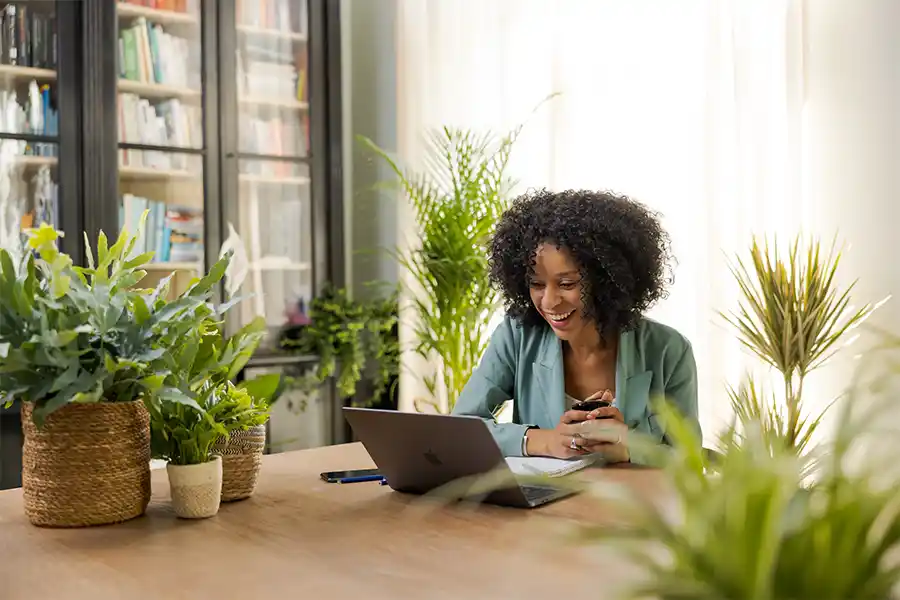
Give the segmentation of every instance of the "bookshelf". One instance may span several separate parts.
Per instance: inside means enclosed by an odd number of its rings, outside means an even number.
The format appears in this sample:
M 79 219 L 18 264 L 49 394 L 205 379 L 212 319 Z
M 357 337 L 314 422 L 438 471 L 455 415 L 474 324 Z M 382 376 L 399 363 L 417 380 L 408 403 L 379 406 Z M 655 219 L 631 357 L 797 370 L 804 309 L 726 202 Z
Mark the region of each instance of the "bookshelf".
M 157 280 L 173 274 L 171 293 L 177 294 L 201 271 L 205 260 L 205 228 L 204 155 L 207 150 L 203 134 L 203 58 L 201 0 L 117 0 L 117 105 L 119 185 L 119 226 L 135 231 L 139 225 L 141 214 L 148 211 L 144 232 L 134 253 L 154 252 L 153 264 L 141 285 L 155 285 Z
M 45 218 L 65 232 L 61 247 L 84 265 L 83 230 L 93 245 L 100 230 L 114 238 L 123 224 L 131 227 L 144 208 L 151 211 L 143 247 L 159 252 L 143 283 L 149 285 L 171 274 L 175 292 L 216 261 L 230 224 L 240 233 L 248 257 L 247 276 L 240 295 L 254 295 L 230 314 L 229 331 L 262 314 L 272 328 L 271 342 L 250 364 L 290 370 L 316 359 L 274 353 L 278 330 L 287 322 L 286 309 L 301 299 L 309 300 L 327 282 L 343 285 L 343 233 L 339 0 L 0 0 L 0 179 L 11 177 L 11 198 L 29 208 L 27 219 L 10 224 L 4 203 L 0 198 L 0 236 Z M 0 489 L 21 485 L 21 433 L 18 406 L 0 410 Z M 320 404 L 331 409 L 325 391 Z M 15 61 L 9 48 L 15 43 Z
M 229 37 L 235 44 L 233 68 L 236 102 L 234 120 L 238 187 L 236 193 L 235 228 L 245 244 L 249 263 L 245 289 L 251 297 L 239 307 L 239 327 L 259 316 L 265 317 L 272 335 L 268 343 L 270 352 L 277 348 L 277 334 L 297 306 L 308 305 L 315 292 L 313 249 L 313 208 L 312 189 L 318 181 L 311 171 L 310 120 L 313 116 L 310 101 L 309 61 L 310 41 L 310 15 L 307 3 L 290 0 L 234 0 L 233 5 L 233 28 Z
M 60 27 L 60 23 L 74 23 L 80 17 L 81 7 L 75 2 L 44 0 L 9 2 L 0 0 L 0 241 L 5 242 L 26 228 L 46 222 L 65 232 L 80 232 L 83 228 L 83 132 L 90 124 L 90 118 L 84 119 L 84 91 L 82 83 L 81 44 L 84 39 L 80 30 L 72 27 Z M 21 485 L 21 427 L 17 405 L 7 409 L 0 406 L 0 490 Z M 69 235 L 61 240 L 62 249 L 76 257 L 82 257 L 81 235 Z
M 47 223 L 61 229 L 59 171 L 59 101 L 57 74 L 59 64 L 58 47 L 58 16 L 55 2 L 30 2 L 8 3 L 0 2 L 0 135 L 0 189 L 8 189 L 6 197 L 0 199 L 3 216 L 0 235 L 5 236 L 14 231 Z M 21 214 L 20 223 L 6 223 L 9 216 Z

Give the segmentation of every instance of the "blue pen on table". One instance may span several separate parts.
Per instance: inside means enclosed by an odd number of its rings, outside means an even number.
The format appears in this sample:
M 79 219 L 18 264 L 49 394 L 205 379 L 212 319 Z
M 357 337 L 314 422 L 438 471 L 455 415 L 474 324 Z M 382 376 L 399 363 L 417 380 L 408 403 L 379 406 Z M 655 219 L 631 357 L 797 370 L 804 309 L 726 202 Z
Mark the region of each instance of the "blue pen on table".
M 366 475 L 362 476 L 359 476 L 343 478 L 338 480 L 338 483 L 344 484 L 345 483 L 352 483 L 374 481 L 383 481 L 384 477 L 381 475 Z

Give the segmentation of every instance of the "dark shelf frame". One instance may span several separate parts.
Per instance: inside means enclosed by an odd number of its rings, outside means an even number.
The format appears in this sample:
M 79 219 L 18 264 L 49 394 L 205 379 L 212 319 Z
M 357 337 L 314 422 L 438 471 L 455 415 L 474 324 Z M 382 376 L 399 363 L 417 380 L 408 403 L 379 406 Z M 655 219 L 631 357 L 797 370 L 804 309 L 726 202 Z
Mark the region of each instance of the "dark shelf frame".
M 202 155 L 206 153 L 206 149 L 202 147 L 198 148 L 192 147 L 185 147 L 158 145 L 124 142 L 118 142 L 118 149 L 153 151 L 177 154 L 183 154 Z
M 311 163 L 311 156 L 293 156 L 275 155 L 254 153 L 238 152 L 237 151 L 236 156 L 238 159 L 276 162 Z
M 30 143 L 44 143 L 56 145 L 59 145 L 60 141 L 60 136 L 49 136 L 25 133 L 16 133 L 0 132 L 0 140 L 18 140 Z

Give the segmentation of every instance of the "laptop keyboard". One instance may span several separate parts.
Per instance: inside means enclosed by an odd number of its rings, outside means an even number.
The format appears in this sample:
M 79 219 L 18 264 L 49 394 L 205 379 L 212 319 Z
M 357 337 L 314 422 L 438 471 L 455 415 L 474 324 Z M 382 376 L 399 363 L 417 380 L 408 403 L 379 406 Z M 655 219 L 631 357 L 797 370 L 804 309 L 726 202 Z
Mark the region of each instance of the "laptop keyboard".
M 558 491 L 557 489 L 543 486 L 523 485 L 521 488 L 527 500 L 531 502 L 536 502 L 547 498 L 556 494 Z

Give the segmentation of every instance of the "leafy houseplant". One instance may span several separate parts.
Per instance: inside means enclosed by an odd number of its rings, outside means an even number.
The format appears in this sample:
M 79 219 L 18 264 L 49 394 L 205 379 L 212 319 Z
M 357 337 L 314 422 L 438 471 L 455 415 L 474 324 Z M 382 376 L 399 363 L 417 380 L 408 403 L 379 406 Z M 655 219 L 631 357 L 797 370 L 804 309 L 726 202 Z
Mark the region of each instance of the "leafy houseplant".
M 740 288 L 742 300 L 737 312 L 722 315 L 736 330 L 743 345 L 766 363 L 781 373 L 784 387 L 783 410 L 776 402 L 763 399 L 761 389 L 750 380 L 729 391 L 738 422 L 755 421 L 763 425 L 763 432 L 770 445 L 783 445 L 803 453 L 828 408 L 813 416 L 804 414 L 802 401 L 804 382 L 809 373 L 821 366 L 836 352 L 848 331 L 863 321 L 874 310 L 868 304 L 857 310 L 850 309 L 850 294 L 856 282 L 845 289 L 839 289 L 835 279 L 841 256 L 834 247 L 825 255 L 818 241 L 814 241 L 801 251 L 801 239 L 798 235 L 790 245 L 786 257 L 779 256 L 777 240 L 770 251 L 768 243 L 762 246 L 755 239 L 752 245 L 749 266 L 739 258 L 730 268 Z
M 174 301 L 166 300 L 167 281 L 153 291 L 135 288 L 147 273 L 140 268 L 152 257 L 148 253 L 130 258 L 137 238 L 123 230 L 112 247 L 100 232 L 95 254 L 87 243 L 88 267 L 75 267 L 71 258 L 57 249 L 58 232 L 48 225 L 29 231 L 28 249 L 17 262 L 5 248 L 0 250 L 0 391 L 7 406 L 20 400 L 25 438 L 23 453 L 23 486 L 26 514 L 37 525 L 78 526 L 118 522 L 142 515 L 150 497 L 148 416 L 141 400 L 156 392 L 166 371 L 165 357 L 204 316 L 213 286 L 220 280 L 227 264 L 227 257 Z
M 304 378 L 303 385 L 307 388 L 317 387 L 328 378 L 336 375 L 337 390 L 341 398 L 357 398 L 357 385 L 366 376 L 367 362 L 371 361 L 374 371 L 369 375 L 373 390 L 368 404 L 377 404 L 387 392 L 390 396 L 399 368 L 399 344 L 396 340 L 397 306 L 397 293 L 393 292 L 386 297 L 364 302 L 352 300 L 344 289 L 328 286 L 310 303 L 310 323 L 298 330 L 295 337 L 282 337 L 282 346 L 296 352 L 312 354 L 318 356 L 318 365 L 311 377 Z
M 370 139 L 360 136 L 361 142 L 386 161 L 395 174 L 415 213 L 420 241 L 413 249 L 396 254 L 399 262 L 410 274 L 418 289 L 411 292 L 416 314 L 417 353 L 429 361 L 440 360 L 438 372 L 422 377 L 431 397 L 417 399 L 417 407 L 428 405 L 437 410 L 442 410 L 441 390 L 446 397 L 446 408 L 451 411 L 463 387 L 480 359 L 487 344 L 489 320 L 500 307 L 498 294 L 488 282 L 488 240 L 508 202 L 513 183 L 507 172 L 511 151 L 521 130 L 521 125 L 504 136 L 446 127 L 428 134 L 425 172 L 406 170 Z
M 279 375 L 266 375 L 234 385 L 233 381 L 246 364 L 266 333 L 265 319 L 257 318 L 226 341 L 221 332 L 222 323 L 210 316 L 183 337 L 181 346 L 168 357 L 172 367 L 162 380 L 159 392 L 149 399 L 152 447 L 154 457 L 167 460 L 174 509 L 179 516 L 187 518 L 202 518 L 216 514 L 225 484 L 231 486 L 235 464 L 229 452 L 231 435 L 263 426 L 269 418 L 269 405 L 280 393 L 281 379 Z M 238 473 L 238 477 L 251 477 L 254 487 L 259 467 L 259 457 L 255 457 L 250 473 Z
M 583 531 L 588 541 L 610 544 L 625 552 L 644 570 L 642 580 L 632 591 L 635 598 L 734 600 L 802 600 L 813 598 L 896 599 L 900 576 L 895 556 L 900 549 L 900 488 L 895 461 L 896 432 L 878 432 L 875 423 L 887 416 L 895 400 L 896 380 L 892 388 L 854 384 L 843 404 L 834 441 L 817 447 L 819 459 L 797 453 L 794 447 L 770 444 L 765 424 L 752 417 L 743 424 L 740 434 L 732 427 L 725 434 L 715 476 L 704 474 L 706 459 L 692 430 L 674 409 L 662 405 L 659 412 L 672 434 L 674 446 L 665 474 L 673 494 L 663 502 L 633 494 L 609 494 L 603 510 L 611 510 L 617 518 Z M 881 457 L 872 455 L 872 444 L 886 433 L 893 436 Z M 871 458 L 861 462 L 853 460 L 861 451 Z

